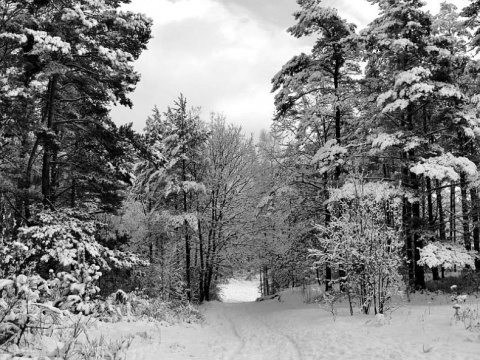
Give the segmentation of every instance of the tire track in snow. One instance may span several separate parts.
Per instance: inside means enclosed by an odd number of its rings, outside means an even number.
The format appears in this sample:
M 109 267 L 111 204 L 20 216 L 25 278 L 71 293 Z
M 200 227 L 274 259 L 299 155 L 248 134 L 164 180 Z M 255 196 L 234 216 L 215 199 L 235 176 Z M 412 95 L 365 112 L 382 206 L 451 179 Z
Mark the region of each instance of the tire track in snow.
M 234 330 L 236 334 L 242 342 L 242 347 L 238 347 L 233 354 L 232 360 L 237 360 L 246 359 L 250 360 L 257 359 L 266 360 L 270 359 L 275 360 L 301 360 L 302 356 L 296 343 L 289 337 L 268 326 L 265 322 L 260 320 L 264 315 L 259 314 L 251 304 L 237 305 L 225 308 L 225 316 L 233 325 Z
M 229 357 L 230 359 L 231 360 L 235 360 L 235 359 L 239 353 L 240 354 L 245 345 L 245 343 L 238 333 L 237 329 L 236 328 L 235 323 L 228 315 L 227 317 L 226 308 L 224 308 L 223 314 L 224 318 L 228 321 L 231 327 L 233 333 L 238 342 L 237 346 L 235 348 Z
M 298 345 L 293 338 L 286 334 L 282 332 L 275 330 L 265 321 L 261 321 L 265 326 L 273 332 L 274 332 L 282 336 L 286 339 L 287 339 L 296 354 L 296 359 L 301 360 L 303 359 L 300 349 Z

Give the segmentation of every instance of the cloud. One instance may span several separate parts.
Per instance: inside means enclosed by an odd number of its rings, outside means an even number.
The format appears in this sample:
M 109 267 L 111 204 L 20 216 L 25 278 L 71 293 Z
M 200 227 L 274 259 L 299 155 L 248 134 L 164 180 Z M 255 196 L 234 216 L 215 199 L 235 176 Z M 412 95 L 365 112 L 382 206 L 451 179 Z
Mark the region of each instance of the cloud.
M 219 3 L 224 5 L 228 9 L 234 12 L 239 10 L 248 13 L 250 17 L 266 26 L 276 27 L 278 29 L 284 29 L 294 23 L 293 13 L 299 9 L 298 6 L 294 0 L 222 0 L 215 0 Z
M 228 7 L 220 0 L 180 0 L 173 2 L 165 0 L 133 0 L 128 9 L 145 13 L 154 19 L 153 38 L 134 67 L 142 74 L 142 79 L 131 97 L 134 103 L 132 110 L 121 107 L 112 108 L 112 118 L 118 123 L 133 122 L 135 129 L 140 130 L 144 127 L 145 120 L 155 105 L 161 110 L 165 110 L 183 92 L 191 106 L 202 106 L 206 119 L 211 111 L 224 113 L 229 121 L 241 125 L 249 132 L 269 127 L 273 111 L 273 96 L 270 92 L 271 88 L 271 79 L 291 57 L 303 51 L 309 51 L 311 45 L 291 37 L 274 22 L 263 21 L 248 8 L 230 3 Z
M 118 106 L 112 109 L 111 116 L 117 123 L 133 122 L 135 130 L 142 130 L 146 120 L 155 104 L 162 111 L 166 110 L 182 92 L 191 106 L 202 106 L 205 119 L 211 111 L 224 113 L 228 121 L 241 125 L 248 132 L 257 132 L 270 126 L 274 106 L 271 91 L 271 79 L 289 59 L 302 52 L 309 53 L 316 38 L 295 39 L 285 31 L 296 22 L 291 14 L 299 8 L 294 0 L 134 0 L 124 8 L 132 11 L 145 13 L 154 19 L 153 38 L 135 65 L 136 70 L 141 73 L 142 79 L 131 96 L 134 106 L 132 110 Z M 339 14 L 357 25 L 360 31 L 377 16 L 378 7 L 370 4 L 367 0 L 324 0 L 323 5 L 338 8 Z M 435 13 L 439 7 L 439 1 L 429 0 L 427 8 Z M 468 4 L 468 0 L 458 0 L 459 7 Z

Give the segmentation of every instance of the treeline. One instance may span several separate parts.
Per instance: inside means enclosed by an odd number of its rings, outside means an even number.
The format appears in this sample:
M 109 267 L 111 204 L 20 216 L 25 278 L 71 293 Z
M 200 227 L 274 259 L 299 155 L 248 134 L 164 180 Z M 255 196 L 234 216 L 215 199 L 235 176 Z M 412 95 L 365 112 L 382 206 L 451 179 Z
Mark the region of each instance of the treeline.
M 151 158 L 140 161 L 136 166 L 136 180 L 129 200 L 141 209 L 141 230 L 131 243 L 139 243 L 139 248 L 149 259 L 152 265 L 149 276 L 144 277 L 149 289 L 167 299 L 183 299 L 199 301 L 210 300 L 218 295 L 217 285 L 223 275 L 233 275 L 233 268 L 240 269 L 243 256 L 237 246 L 249 236 L 249 229 L 253 216 L 251 210 L 255 205 L 252 193 L 257 166 L 255 149 L 252 138 L 246 137 L 238 126 L 228 125 L 222 115 L 212 114 L 209 121 L 202 120 L 197 108 L 187 108 L 186 100 L 182 95 L 176 103 L 162 115 L 157 108 L 147 120 L 144 137 Z M 125 223 L 127 229 L 134 225 Z
M 168 300 L 204 301 L 216 296 L 219 275 L 232 272 L 244 259 L 231 244 L 244 242 L 243 235 L 249 231 L 255 205 L 252 191 L 258 167 L 253 140 L 243 134 L 240 127 L 228 125 L 222 115 L 214 114 L 206 121 L 200 118 L 200 108 L 189 108 L 183 96 L 163 113 L 155 108 L 142 135 L 133 131 L 131 125 L 117 127 L 109 116 L 109 107 L 115 104 L 132 106 L 128 96 L 140 79 L 131 64 L 146 48 L 151 32 L 151 21 L 142 15 L 120 10 L 121 1 L 89 1 L 65 1 L 59 8 L 55 1 L 0 1 L 0 88 L 0 278 L 36 273 L 46 279 L 54 274 L 92 268 L 104 272 L 96 281 L 105 295 L 117 290 L 139 291 Z
M 271 238 L 284 238 L 290 244 L 288 254 L 265 261 L 264 278 L 282 287 L 297 284 L 305 277 L 325 282 L 328 291 L 334 282 L 344 282 L 361 275 L 372 261 L 363 257 L 380 246 L 377 256 L 388 256 L 396 247 L 403 262 L 395 269 L 411 289 L 425 288 L 425 271 L 430 268 L 434 279 L 442 278 L 446 269 L 479 268 L 480 241 L 478 179 L 480 121 L 478 103 L 479 84 L 478 71 L 480 1 L 474 1 L 462 10 L 446 1 L 435 16 L 425 10 L 423 2 L 416 0 L 370 0 L 379 7 L 379 15 L 364 29 L 357 31 L 356 26 L 344 20 L 336 10 L 325 6 L 318 0 L 297 1 L 301 9 L 295 14 L 296 24 L 287 30 L 295 37 L 312 37 L 316 40 L 310 53 L 293 56 L 272 79 L 276 110 L 268 153 L 275 165 L 272 190 L 262 203 L 265 215 L 271 222 Z M 378 278 L 387 279 L 384 271 L 393 271 L 376 263 Z M 378 238 L 362 248 L 365 239 L 374 234 Z M 298 262 L 308 249 L 313 250 L 307 261 Z M 350 239 L 349 245 L 343 244 L 339 233 Z M 401 246 L 393 246 L 397 235 Z
M 99 220 L 99 214 L 112 213 L 121 207 L 125 192 L 134 180 L 130 175 L 142 144 L 129 126 L 117 127 L 108 116 L 109 108 L 114 103 L 131 106 L 128 96 L 139 80 L 139 75 L 133 71 L 132 63 L 146 47 L 151 35 L 151 20 L 142 15 L 120 10 L 121 1 L 63 1 L 60 7 L 57 1 L 0 1 L 0 167 L 0 277 L 13 279 L 20 274 L 31 275 L 35 273 L 46 279 L 66 271 L 73 274 L 68 278 L 92 289 L 93 275 L 113 268 L 130 268 L 147 263 L 128 251 L 124 252 L 102 240 L 104 227 Z M 81 293 L 82 297 L 90 297 L 96 290 Z
M 182 95 L 165 111 L 154 109 L 141 135 L 128 126 L 117 127 L 107 112 L 113 103 L 131 106 L 128 95 L 140 79 L 131 64 L 145 50 L 150 37 L 151 21 L 144 16 L 119 10 L 120 1 L 65 1 L 60 9 L 53 1 L 0 1 L 4 15 L 0 22 L 0 277 L 37 272 L 46 278 L 50 271 L 103 271 L 94 281 L 105 295 L 118 289 L 142 291 L 165 300 L 200 301 L 215 299 L 221 279 L 240 269 L 261 273 L 261 290 L 265 296 L 285 287 L 317 282 L 330 290 L 336 281 L 349 299 L 359 298 L 366 313 L 371 306 L 381 312 L 390 293 L 403 280 L 412 289 L 425 287 L 425 270 L 430 269 L 435 280 L 451 268 L 479 268 L 478 138 L 480 131 L 478 112 L 478 15 L 480 0 L 461 10 L 445 2 L 437 15 L 431 15 L 418 0 L 370 1 L 380 7 L 379 16 L 361 32 L 317 0 L 298 1 L 301 10 L 295 14 L 296 24 L 288 30 L 294 37 L 315 36 L 313 51 L 293 57 L 272 79 L 276 110 L 271 132 L 262 132 L 256 145 L 238 126 L 228 125 L 223 115 L 213 114 L 205 121 L 199 108 L 190 107 Z

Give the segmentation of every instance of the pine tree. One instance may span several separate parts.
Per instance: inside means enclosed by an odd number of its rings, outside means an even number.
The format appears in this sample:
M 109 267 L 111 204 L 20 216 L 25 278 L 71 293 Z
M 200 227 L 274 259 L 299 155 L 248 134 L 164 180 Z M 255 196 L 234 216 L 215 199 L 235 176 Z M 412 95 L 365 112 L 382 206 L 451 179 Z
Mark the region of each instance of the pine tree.
M 116 162 L 109 162 L 112 153 L 107 149 L 113 142 L 107 139 L 118 132 L 108 116 L 108 106 L 116 102 L 128 106 L 132 105 L 127 96 L 139 79 L 131 64 L 145 48 L 150 36 L 151 21 L 142 15 L 129 12 L 123 12 L 118 9 L 122 1 L 86 1 L 70 0 L 62 3 L 61 8 L 54 2 L 9 1 L 0 3 L 6 14 L 1 21 L 2 54 L 0 60 L 0 72 L 3 90 L 0 95 L 0 107 L 7 109 L 14 103 L 20 107 L 8 111 L 3 123 L 7 122 L 10 129 L 22 127 L 21 137 L 25 145 L 21 155 L 25 160 L 20 171 L 24 174 L 18 186 L 25 195 L 19 211 L 29 218 L 31 205 L 36 199 L 31 193 L 36 193 L 36 172 L 40 171 L 41 193 L 44 206 L 54 209 L 59 195 L 69 186 L 72 199 L 76 197 L 82 187 L 77 185 L 73 179 L 65 174 L 71 171 L 80 173 L 92 163 L 78 161 L 86 158 L 75 157 L 81 149 L 101 167 L 106 168 Z M 90 183 L 94 189 L 102 181 L 98 173 L 89 175 L 96 183 Z M 105 151 L 91 151 L 88 146 L 94 142 Z M 19 110 L 22 105 L 28 115 L 26 119 Z M 106 180 L 113 174 L 102 174 Z M 83 143 L 84 139 L 90 139 L 89 144 Z M 95 202 L 104 200 L 97 198 Z
M 335 9 L 324 7 L 319 0 L 297 1 L 301 8 L 294 16 L 298 23 L 287 31 L 297 37 L 316 35 L 317 39 L 310 55 L 302 54 L 291 59 L 273 79 L 274 91 L 278 90 L 275 101 L 277 111 L 274 126 L 277 135 L 285 137 L 288 143 L 285 155 L 291 157 L 292 172 L 298 174 L 297 168 L 301 168 L 301 179 L 292 180 L 308 200 L 309 206 L 304 202 L 301 208 L 311 213 L 303 216 L 318 222 L 323 218 L 325 225 L 329 223 L 331 216 L 329 206 L 319 207 L 318 197 L 328 198 L 327 186 L 341 186 L 341 173 L 346 174 L 344 167 L 348 151 L 346 140 L 352 140 L 351 128 L 345 132 L 353 118 L 354 101 L 356 85 L 354 76 L 360 74 L 358 44 L 354 25 L 348 23 L 340 17 Z M 331 268 L 326 268 L 326 278 L 331 279 Z M 325 287 L 329 288 L 328 280 Z
M 189 301 L 193 300 L 192 263 L 192 243 L 198 228 L 197 195 L 205 192 L 205 187 L 198 175 L 198 166 L 201 161 L 202 150 L 208 137 L 208 133 L 199 116 L 199 109 L 188 110 L 186 99 L 181 95 L 173 108 L 168 108 L 163 117 L 156 108 L 153 115 L 147 119 L 145 134 L 145 141 L 152 155 L 150 159 L 142 161 L 137 168 L 136 192 L 141 199 L 149 205 L 149 212 L 158 214 L 166 224 L 165 231 L 176 240 L 178 249 L 183 248 L 184 289 L 186 296 Z
M 424 267 L 417 265 L 426 236 L 433 225 L 432 218 L 428 221 L 421 214 L 421 199 L 426 195 L 421 191 L 424 186 L 427 190 L 427 199 L 432 193 L 431 180 L 460 182 L 464 196 L 466 187 L 466 177 L 473 179 L 476 175 L 476 166 L 466 157 L 461 144 L 459 148 L 449 141 L 445 141 L 446 136 L 460 136 L 460 144 L 465 143 L 464 132 L 471 133 L 472 122 L 467 114 L 467 96 L 461 83 L 461 75 L 465 68 L 465 62 L 461 41 L 455 42 L 445 34 L 445 25 L 451 23 L 448 18 L 451 8 L 444 6 L 433 27 L 431 15 L 423 11 L 421 2 L 412 0 L 398 2 L 380 1 L 381 15 L 362 33 L 368 55 L 366 91 L 373 96 L 380 111 L 375 117 L 378 136 L 372 141 L 373 148 L 390 151 L 392 162 L 401 174 L 401 183 L 405 190 L 403 214 L 403 223 L 405 231 L 405 244 L 409 267 L 409 278 L 414 286 L 424 288 Z M 468 223 L 464 221 L 464 235 L 468 238 Z M 394 153 L 402 161 L 395 161 Z M 453 38 L 458 39 L 458 34 Z

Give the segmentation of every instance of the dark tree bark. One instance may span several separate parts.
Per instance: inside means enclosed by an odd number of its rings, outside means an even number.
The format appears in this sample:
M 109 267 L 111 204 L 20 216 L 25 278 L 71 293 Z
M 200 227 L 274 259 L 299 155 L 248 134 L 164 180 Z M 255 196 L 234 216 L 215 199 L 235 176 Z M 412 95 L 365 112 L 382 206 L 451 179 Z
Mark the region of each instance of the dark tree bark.
M 438 230 L 439 228 L 439 237 L 442 242 L 446 239 L 445 218 L 443 208 L 442 197 L 441 182 L 437 179 L 435 183 L 436 188 L 437 208 L 438 215 L 439 221 Z
M 470 194 L 472 206 L 472 215 L 473 237 L 473 246 L 475 251 L 480 255 L 480 238 L 479 215 L 479 200 L 477 190 L 475 187 L 470 190 Z M 480 259 L 476 258 L 475 261 L 475 266 L 477 271 L 480 271 Z
M 415 284 L 414 283 L 415 276 L 414 267 L 414 251 L 413 240 L 412 209 L 412 205 L 406 196 L 404 196 L 402 206 L 402 221 L 404 225 L 405 229 L 404 239 L 405 243 L 406 265 L 408 273 L 408 283 L 411 288 L 414 288 Z M 410 181 L 409 176 L 409 171 L 407 166 L 403 165 L 402 168 L 402 176 L 405 183 L 409 184 Z M 407 154 L 404 152 L 402 156 L 405 162 L 407 161 Z
M 434 231 L 435 223 L 433 212 L 432 190 L 432 188 L 431 179 L 427 177 L 426 180 L 427 202 L 428 221 L 429 227 L 429 231 Z M 438 267 L 434 267 L 433 269 L 432 267 L 432 274 L 433 280 L 438 280 L 440 279 L 439 274 Z
M 445 217 L 443 209 L 442 194 L 441 183 L 438 179 L 435 182 L 436 189 L 437 205 L 437 210 L 439 222 L 438 228 L 440 241 L 445 241 L 446 239 L 446 234 Z M 445 270 L 442 266 L 441 271 L 441 277 L 445 279 Z
M 199 244 L 199 255 L 200 269 L 199 282 L 200 302 L 203 302 L 205 299 L 204 278 L 205 276 L 205 267 L 204 250 L 203 237 L 201 223 L 200 218 L 196 221 L 198 222 Z
M 450 194 L 450 240 L 456 243 L 456 212 L 455 197 L 456 187 L 454 183 L 454 182 L 451 183 Z
M 53 75 L 49 82 L 48 91 L 48 96 L 46 124 L 47 133 L 44 134 L 43 145 L 42 179 L 42 187 L 43 205 L 52 209 L 54 208 L 53 204 L 52 193 L 51 170 L 51 163 L 54 152 L 54 146 L 52 136 L 52 131 L 54 130 L 54 126 L 55 118 L 54 120 L 55 108 L 55 98 L 57 89 L 58 75 Z
M 467 186 L 466 177 L 463 171 L 460 175 L 461 200 L 462 214 L 463 236 L 464 245 L 466 250 L 471 250 L 471 245 L 469 220 L 469 208 L 467 196 Z
M 420 251 L 423 247 L 423 242 L 418 231 L 420 222 L 420 204 L 418 201 L 412 204 L 412 213 L 413 227 L 414 233 L 413 231 L 414 260 L 415 282 L 415 288 L 425 289 L 426 285 L 425 286 L 424 266 L 417 265 L 420 258 Z M 416 174 L 410 173 L 411 177 L 412 186 L 414 190 L 418 191 L 418 178 Z

